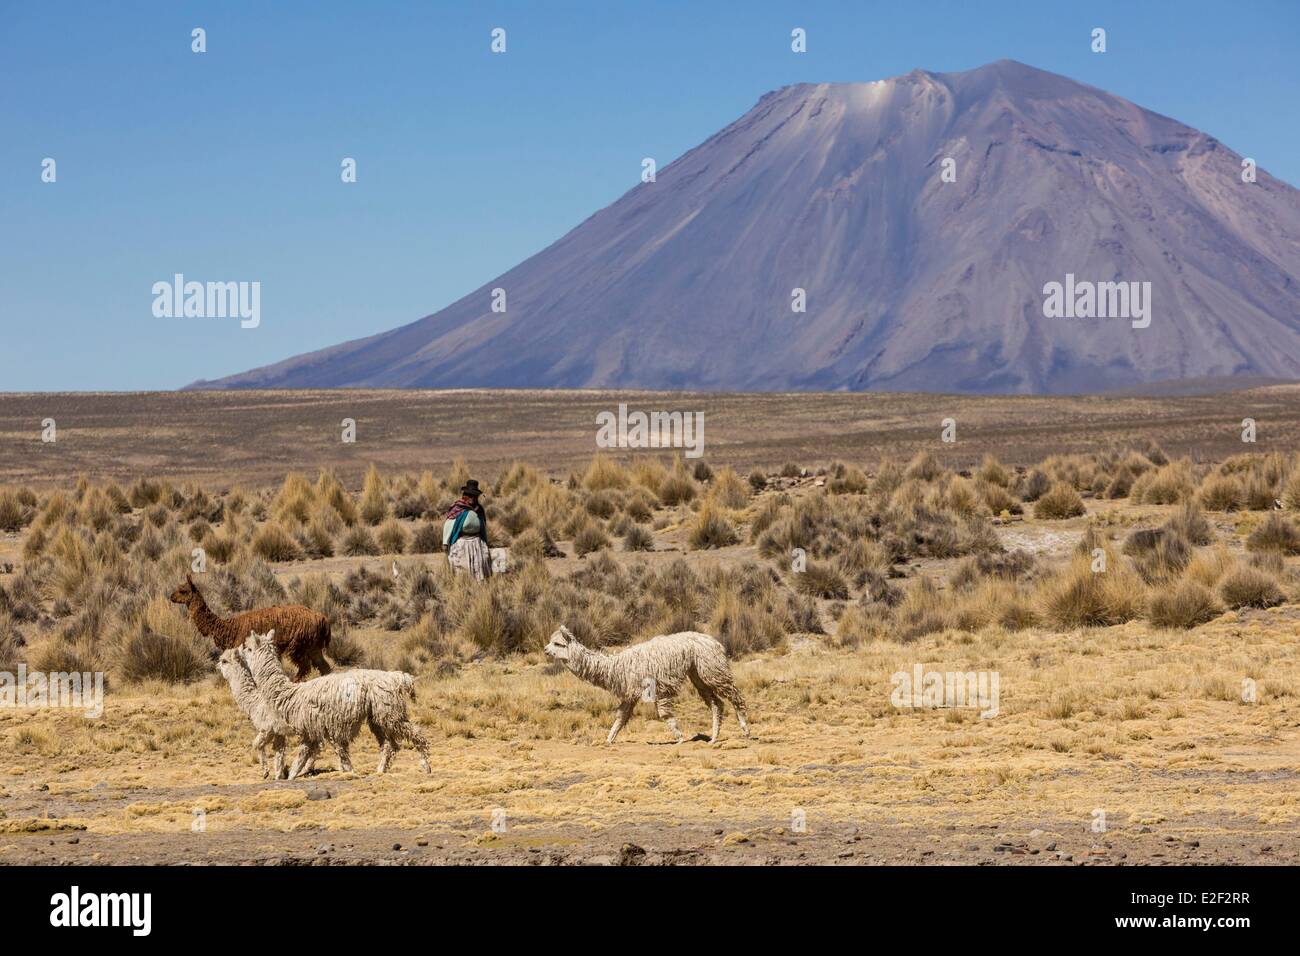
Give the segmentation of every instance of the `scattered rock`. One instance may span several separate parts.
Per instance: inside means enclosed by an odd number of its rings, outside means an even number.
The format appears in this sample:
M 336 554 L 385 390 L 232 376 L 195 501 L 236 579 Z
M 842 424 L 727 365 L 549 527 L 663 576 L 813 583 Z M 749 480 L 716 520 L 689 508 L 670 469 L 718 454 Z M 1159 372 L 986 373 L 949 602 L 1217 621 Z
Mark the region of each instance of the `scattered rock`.
M 635 866 L 640 864 L 644 859 L 646 855 L 645 849 L 633 843 L 624 843 L 621 848 L 617 863 L 620 866 Z

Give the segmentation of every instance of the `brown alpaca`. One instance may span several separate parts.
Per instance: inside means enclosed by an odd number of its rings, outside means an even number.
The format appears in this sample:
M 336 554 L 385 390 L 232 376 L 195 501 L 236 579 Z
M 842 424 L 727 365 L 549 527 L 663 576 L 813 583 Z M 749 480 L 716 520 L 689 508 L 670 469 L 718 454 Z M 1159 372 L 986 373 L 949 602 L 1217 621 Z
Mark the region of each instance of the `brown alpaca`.
M 332 670 L 323 653 L 330 641 L 330 624 L 325 616 L 302 605 L 277 606 L 249 611 L 223 619 L 210 610 L 191 576 L 187 574 L 186 579 L 170 596 L 171 602 L 187 605 L 190 619 L 201 634 L 212 639 L 218 651 L 241 646 L 250 633 L 264 634 L 273 629 L 275 649 L 280 656 L 287 656 L 297 669 L 294 681 L 303 681 L 314 664 L 322 676 Z

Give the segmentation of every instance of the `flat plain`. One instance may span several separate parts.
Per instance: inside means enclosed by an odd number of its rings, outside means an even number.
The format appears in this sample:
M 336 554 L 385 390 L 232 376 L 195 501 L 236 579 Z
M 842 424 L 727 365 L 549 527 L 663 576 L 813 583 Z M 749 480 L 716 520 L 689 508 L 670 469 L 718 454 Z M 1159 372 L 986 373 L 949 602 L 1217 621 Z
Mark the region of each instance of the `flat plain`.
M 1212 396 L 985 399 L 928 395 L 682 395 L 581 392 L 361 392 L 0 395 L 0 489 L 29 489 L 30 512 L 0 539 L 0 632 L 14 661 L 91 661 L 110 675 L 103 715 L 0 707 L 0 863 L 878 863 L 1079 864 L 1300 863 L 1300 589 L 1294 552 L 1258 542 L 1269 520 L 1289 520 L 1300 435 L 1300 390 L 1278 386 Z M 178 607 L 165 603 L 193 543 L 228 537 L 231 554 L 210 571 L 214 604 L 258 603 L 278 594 L 330 610 L 349 663 L 409 669 L 418 675 L 415 717 L 431 738 L 433 773 L 421 774 L 409 750 L 381 777 L 368 733 L 354 747 L 355 773 L 340 773 L 328 751 L 305 780 L 264 781 L 249 745 L 253 734 Z M 539 645 L 562 618 L 612 650 L 686 614 L 725 639 L 750 710 L 753 736 L 745 739 L 728 711 L 719 741 L 675 744 L 645 703 L 613 747 L 604 744 L 615 701 L 544 659 Z M 545 529 L 559 556 L 527 558 L 515 572 L 476 590 L 412 544 L 467 473 L 485 481 L 489 513 L 524 554 Z M 597 412 L 628 407 L 705 412 L 705 473 L 662 452 L 617 450 L 593 464 Z M 341 524 L 325 554 L 306 546 L 312 518 L 292 519 L 322 506 L 327 470 L 365 511 L 369 465 L 382 472 L 380 546 L 355 550 Z M 897 707 L 895 674 L 925 671 L 998 674 L 998 714 L 984 719 L 971 707 Z M 1128 575 L 1127 611 L 1080 622 L 1064 595 L 1080 557 L 1098 546 Z M 1170 527 L 1190 505 L 1205 524 L 1184 554 L 1155 562 L 1125 547 L 1133 532 Z M 1078 490 L 1081 513 L 1036 509 L 1035 473 Z M 137 668 L 151 634 L 185 658 L 184 680 Z M 808 546 L 820 584 L 791 573 L 783 533 L 818 528 Z M 1274 597 L 1237 603 L 1223 583 L 1235 574 L 1268 578 Z M 1213 603 L 1193 616 L 1158 600 L 1201 584 Z M 262 547 L 268 525 L 282 525 L 300 544 L 287 555 Z M 706 730 L 706 709 L 690 694 L 678 709 L 687 732 Z M 97 519 L 108 484 L 122 485 L 123 506 Z M 619 543 L 635 524 L 648 536 L 648 551 Z M 39 441 L 43 418 L 57 420 L 57 442 Z M 339 441 L 343 418 L 356 420 L 357 443 Z M 1270 507 L 1250 500 L 1252 483 L 1266 482 Z M 941 420 L 956 420 L 957 442 L 940 442 Z M 1245 417 L 1257 421 L 1258 443 L 1240 441 Z M 1117 491 L 1112 476 L 1128 468 L 1138 481 Z M 690 497 L 668 495 L 670 480 L 684 476 Z M 285 481 L 290 471 L 306 475 L 307 492 Z M 694 593 L 687 611 L 664 594 Z

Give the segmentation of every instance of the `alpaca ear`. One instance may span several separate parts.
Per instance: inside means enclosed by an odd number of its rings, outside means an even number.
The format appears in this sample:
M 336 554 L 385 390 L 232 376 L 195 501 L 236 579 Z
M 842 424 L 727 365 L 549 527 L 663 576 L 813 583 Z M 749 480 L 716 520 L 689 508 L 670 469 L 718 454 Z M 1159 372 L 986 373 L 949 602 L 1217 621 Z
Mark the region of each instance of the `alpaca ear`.
M 272 643 L 274 640 L 275 630 L 271 629 L 265 636 L 265 641 L 268 643 Z
M 187 572 L 186 579 L 187 583 L 193 586 L 194 582 L 191 573 Z

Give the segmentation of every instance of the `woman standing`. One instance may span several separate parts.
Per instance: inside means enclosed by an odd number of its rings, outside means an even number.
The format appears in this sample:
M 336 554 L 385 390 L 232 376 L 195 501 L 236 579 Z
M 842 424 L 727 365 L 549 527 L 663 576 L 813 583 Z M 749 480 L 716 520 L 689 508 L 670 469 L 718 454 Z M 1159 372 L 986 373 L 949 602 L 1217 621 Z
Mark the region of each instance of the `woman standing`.
M 483 580 L 492 574 L 485 512 L 479 501 L 481 493 L 477 480 L 469 479 L 461 489 L 461 496 L 447 513 L 443 530 L 443 548 L 453 569 L 470 573 L 477 580 Z

